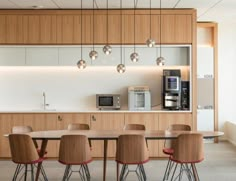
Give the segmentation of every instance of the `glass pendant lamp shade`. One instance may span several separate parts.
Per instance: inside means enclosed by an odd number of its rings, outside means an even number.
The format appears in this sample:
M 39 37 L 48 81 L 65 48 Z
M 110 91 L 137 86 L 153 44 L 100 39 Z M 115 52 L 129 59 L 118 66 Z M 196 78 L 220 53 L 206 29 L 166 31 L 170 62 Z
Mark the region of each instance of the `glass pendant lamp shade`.
M 82 59 L 77 62 L 77 67 L 80 69 L 85 69 L 86 67 L 86 61 Z
M 161 56 L 157 58 L 156 61 L 157 65 L 160 66 L 164 66 L 165 65 L 165 61 L 164 57 Z
M 105 45 L 103 48 L 103 52 L 107 55 L 111 54 L 112 53 L 112 49 L 110 45 Z
M 150 38 L 146 41 L 147 46 L 150 47 L 154 47 L 155 45 L 155 40 L 154 40 Z
M 95 60 L 98 56 L 98 55 L 97 51 L 93 50 L 89 53 L 89 57 L 93 60 Z
M 126 69 L 125 65 L 124 64 L 121 64 L 117 65 L 117 72 L 120 73 L 124 73 Z
M 137 62 L 139 60 L 139 56 L 138 53 L 135 52 L 131 54 L 130 57 L 131 61 L 133 62 Z

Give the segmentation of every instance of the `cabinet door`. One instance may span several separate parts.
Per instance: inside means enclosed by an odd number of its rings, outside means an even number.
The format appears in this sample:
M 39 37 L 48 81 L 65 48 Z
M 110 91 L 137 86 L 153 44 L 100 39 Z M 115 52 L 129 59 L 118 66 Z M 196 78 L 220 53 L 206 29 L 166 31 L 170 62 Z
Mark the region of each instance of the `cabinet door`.
M 192 28 L 192 26 L 191 15 L 162 15 L 161 24 L 162 22 L 162 31 L 161 42 L 164 43 L 191 43 L 192 38 L 191 40 L 192 32 L 191 34 Z
M 145 125 L 147 131 L 148 130 L 158 130 L 158 116 L 157 114 L 141 113 L 127 113 L 129 114 L 125 114 L 125 124 L 141 124 Z M 156 140 L 148 140 L 148 144 L 149 154 L 150 157 L 154 157 L 158 156 L 158 141 Z
M 193 126 L 192 121 L 192 114 L 190 113 L 162 113 L 164 114 L 159 114 L 159 130 L 164 130 L 168 129 L 168 127 L 172 124 L 186 124 L 191 126 L 191 127 Z M 164 146 L 164 142 L 165 141 L 161 140 L 159 142 L 159 156 L 162 157 L 167 157 L 167 155 L 163 154 L 162 149 L 163 151 Z
M 9 44 L 22 44 L 20 43 L 24 42 L 24 31 L 25 29 L 23 27 L 23 16 L 17 15 L 10 15 L 6 16 L 6 43 Z
M 122 33 L 123 31 L 122 39 L 123 37 L 122 41 L 122 44 L 134 44 L 134 21 L 134 15 L 122 15 L 122 24 L 123 30 Z M 118 32 L 120 31 L 116 32 L 116 36 L 117 36 L 121 33 Z M 136 31 L 138 30 L 136 28 L 135 30 Z M 136 22 L 135 25 L 136 27 Z M 117 30 L 119 30 L 118 28 Z M 137 33 L 135 32 L 135 34 Z
M 79 114 L 75 113 L 61 113 L 63 114 L 58 114 L 58 117 L 59 119 L 57 123 L 58 123 L 57 125 L 57 129 L 62 130 L 63 130 L 67 129 L 69 124 L 72 123 L 81 123 L 90 125 L 90 114 L 83 113 Z
M 73 41 L 73 27 L 74 23 L 73 19 L 73 15 L 59 15 L 61 16 L 57 16 L 57 43 L 68 44 L 72 43 Z M 80 34 L 80 31 L 77 33 Z
M 28 18 L 28 31 L 27 44 L 38 44 L 40 41 L 40 16 L 38 15 L 29 15 Z
M 94 114 L 91 114 L 91 129 L 94 130 L 122 130 L 124 125 L 124 114 L 114 113 L 98 113 Z M 92 153 L 93 157 L 103 157 L 103 152 L 104 154 L 103 147 L 103 141 L 92 141 L 92 149 L 93 147 Z M 115 157 L 116 149 L 116 141 L 108 141 L 108 154 L 107 152 L 108 157 Z
M 12 132 L 12 127 L 15 126 L 20 126 L 24 125 L 24 120 L 23 114 L 1 114 L 0 117 L 0 132 L 1 136 L 0 141 L 0 157 L 11 157 L 9 142 L 8 138 L 7 138 L 2 135 L 7 134 L 8 134 Z
M 42 15 L 38 18 L 40 18 L 40 30 L 39 28 L 40 34 L 40 44 L 55 44 L 56 42 L 56 16 L 52 15 Z
M 136 23 L 135 21 L 136 27 L 135 42 L 138 44 L 146 44 L 147 39 L 150 37 L 150 15 L 136 15 Z
M 6 25 L 6 16 L 4 15 L 0 15 L 0 44 L 5 44 L 6 42 L 6 27 L 5 29 Z
M 95 23 L 94 21 L 94 26 L 93 28 L 97 31 L 94 31 L 94 43 L 97 44 L 104 44 L 105 41 L 106 43 L 107 37 L 107 22 L 106 15 L 97 15 L 94 17 Z
M 0 50 L 0 65 L 3 66 L 21 66 L 25 65 L 25 48 L 19 47 L 1 47 Z

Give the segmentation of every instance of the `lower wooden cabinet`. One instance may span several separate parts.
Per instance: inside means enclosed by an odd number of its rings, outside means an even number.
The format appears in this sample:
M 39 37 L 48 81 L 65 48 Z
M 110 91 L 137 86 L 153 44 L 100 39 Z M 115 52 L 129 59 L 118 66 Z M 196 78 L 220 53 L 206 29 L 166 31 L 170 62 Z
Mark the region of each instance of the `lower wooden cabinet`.
M 178 123 L 179 124 L 188 124 L 191 126 L 193 125 L 192 120 L 192 113 L 21 113 L 7 114 L 0 114 L 0 158 L 7 158 L 11 157 L 8 139 L 2 135 L 11 133 L 12 126 L 28 125 L 32 127 L 34 131 L 47 130 L 60 130 L 67 129 L 68 124 L 73 123 L 85 123 L 90 125 L 90 129 L 95 130 L 122 130 L 125 124 L 129 124 L 133 123 L 140 124 L 144 124 L 147 130 L 166 130 L 169 125 Z M 160 140 L 148 140 L 148 144 L 149 152 L 150 157 L 165 157 L 162 151 L 164 145 L 164 141 Z M 58 157 L 59 145 L 59 141 L 55 141 L 49 140 L 47 147 L 47 157 Z M 92 141 L 92 157 L 103 157 L 103 141 Z M 115 157 L 116 149 L 116 141 L 108 141 L 108 157 Z M 40 142 L 38 141 L 38 142 L 40 146 Z

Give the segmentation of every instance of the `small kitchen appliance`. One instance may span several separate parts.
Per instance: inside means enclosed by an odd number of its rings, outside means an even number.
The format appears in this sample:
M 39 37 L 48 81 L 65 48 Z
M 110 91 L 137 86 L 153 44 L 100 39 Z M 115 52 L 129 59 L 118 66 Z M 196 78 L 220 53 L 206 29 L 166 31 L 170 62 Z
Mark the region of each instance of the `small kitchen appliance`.
M 128 104 L 129 110 L 143 110 L 143 111 L 147 110 L 151 110 L 151 97 L 150 90 L 148 86 L 130 86 L 132 87 L 128 87 Z
M 96 97 L 96 107 L 101 110 L 119 110 L 121 108 L 120 95 L 118 94 L 97 94 Z
M 181 73 L 179 69 L 174 70 L 164 69 L 163 72 L 163 95 L 162 93 L 163 97 L 162 100 L 164 110 L 165 109 L 171 109 L 176 110 L 181 109 Z

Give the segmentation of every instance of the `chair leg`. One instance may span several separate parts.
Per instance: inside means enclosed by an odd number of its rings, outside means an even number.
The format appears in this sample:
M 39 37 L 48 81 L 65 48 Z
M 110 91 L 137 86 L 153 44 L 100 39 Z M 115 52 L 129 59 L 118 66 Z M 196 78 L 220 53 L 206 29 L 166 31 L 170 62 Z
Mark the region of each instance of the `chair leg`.
M 171 161 L 169 158 L 166 168 L 165 173 L 163 179 L 163 181 L 168 180 L 168 175 L 167 177 L 168 173 L 170 173 L 169 170 L 171 165 Z
M 193 162 L 191 165 L 193 173 L 194 179 L 194 181 L 199 181 L 200 180 L 199 177 L 196 166 Z
M 90 180 L 91 178 L 90 172 L 87 164 L 84 165 L 84 166 L 87 179 Z
M 119 163 L 117 161 L 116 169 L 116 173 L 117 181 L 119 181 Z
M 66 181 L 68 175 L 69 169 L 69 165 L 67 165 L 64 172 L 63 181 Z
M 44 181 L 48 181 L 48 179 L 45 172 L 43 165 L 41 165 L 41 172 L 43 176 L 44 180 Z
M 24 180 L 25 181 L 27 180 L 27 169 L 28 165 L 26 163 L 25 166 L 25 172 L 24 177 L 25 175 Z
M 19 173 L 21 168 L 21 164 L 17 164 L 17 166 L 13 177 L 12 181 L 15 181 Z
M 148 180 L 147 179 L 145 170 L 143 165 L 142 164 L 140 165 L 142 172 L 142 177 L 144 181 Z
M 31 166 L 31 180 L 34 181 L 34 167 L 32 163 Z
M 173 181 L 174 176 L 176 171 L 176 169 L 178 165 L 177 162 L 174 170 L 174 171 L 172 175 L 171 181 Z
M 120 179 L 119 177 L 120 181 L 123 181 L 126 167 L 125 163 L 122 167 L 120 175 Z

